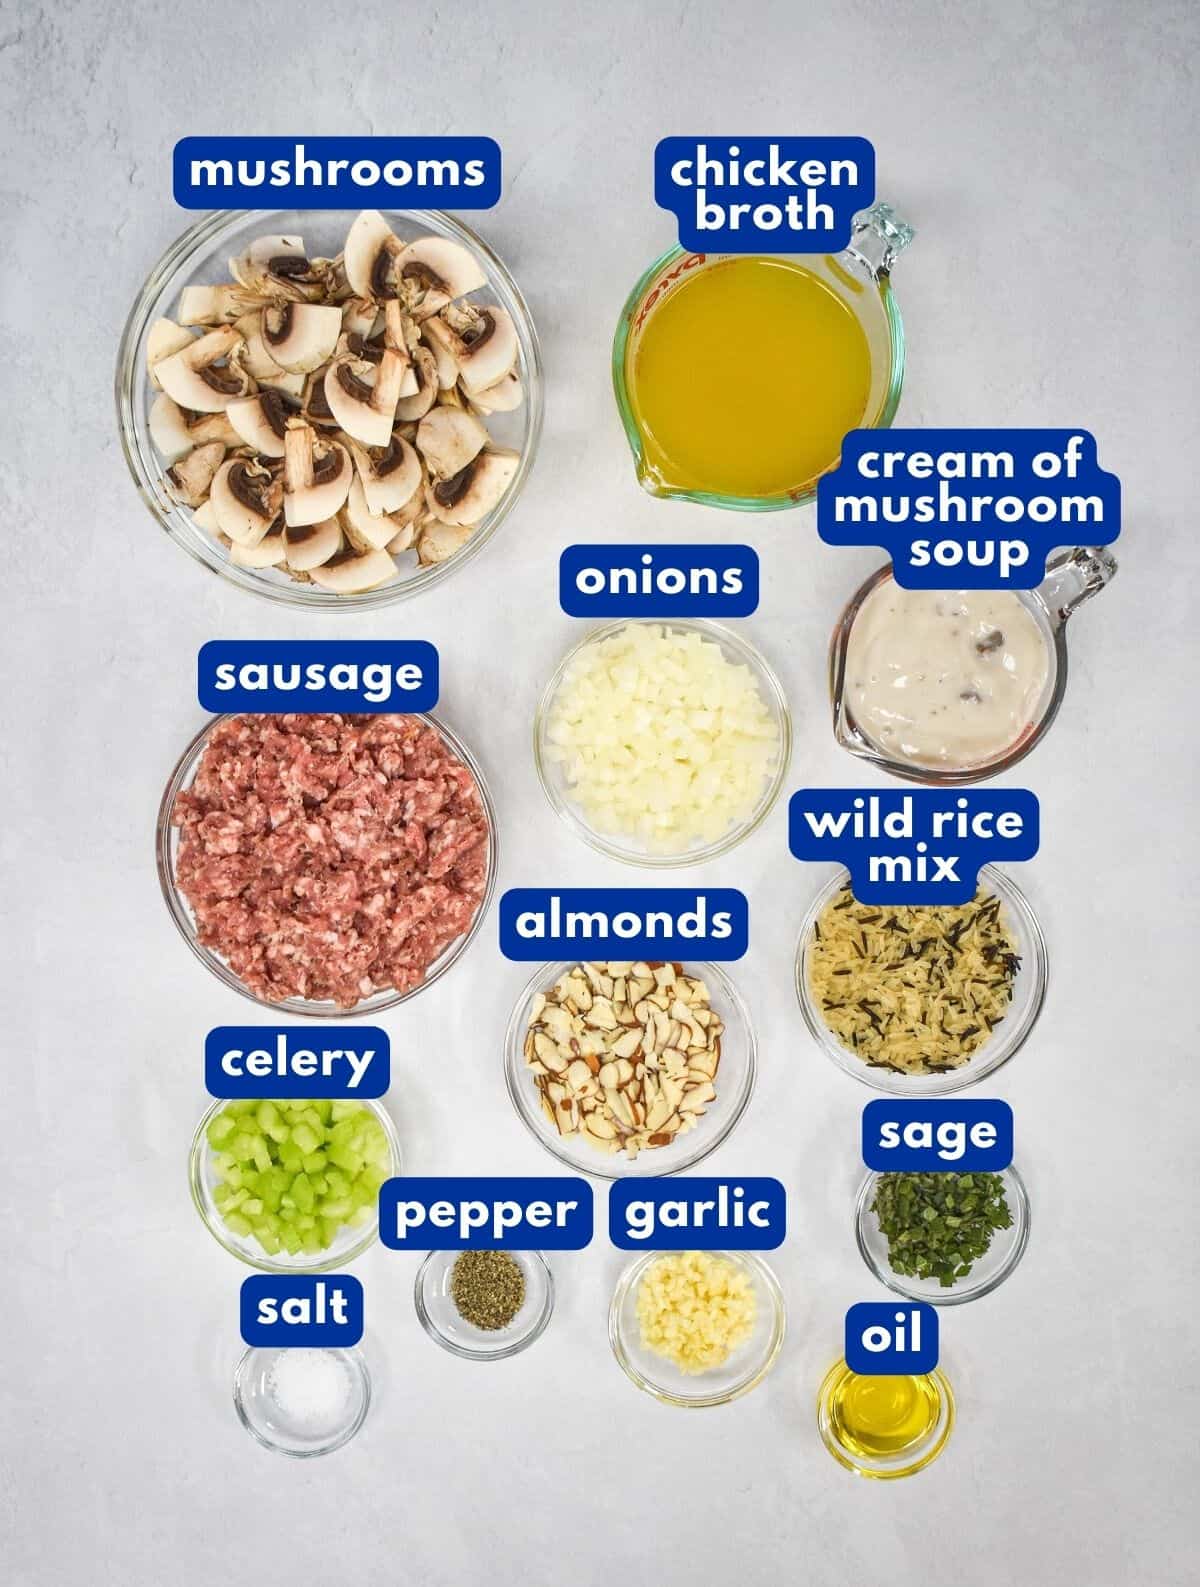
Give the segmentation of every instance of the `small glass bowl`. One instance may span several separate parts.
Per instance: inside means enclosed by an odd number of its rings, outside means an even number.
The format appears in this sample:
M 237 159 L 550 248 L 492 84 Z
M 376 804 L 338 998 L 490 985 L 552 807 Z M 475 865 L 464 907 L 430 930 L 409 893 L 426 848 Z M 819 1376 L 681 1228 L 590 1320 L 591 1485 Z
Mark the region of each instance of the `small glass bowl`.
M 206 1136 L 208 1125 L 228 1104 L 227 1098 L 212 1103 L 202 1117 L 193 1136 L 189 1156 L 189 1181 L 193 1201 L 209 1231 L 222 1247 L 247 1265 L 265 1272 L 288 1273 L 317 1273 L 339 1269 L 354 1260 L 374 1243 L 378 1235 L 378 1206 L 371 1221 L 360 1226 L 344 1225 L 331 1247 L 321 1253 L 267 1254 L 254 1238 L 241 1236 L 227 1226 L 217 1206 L 213 1192 L 218 1181 L 214 1169 L 215 1154 L 209 1146 Z M 396 1177 L 401 1171 L 401 1150 L 393 1121 L 379 1102 L 363 1099 L 360 1105 L 371 1110 L 383 1128 L 389 1144 L 391 1160 L 388 1177 Z
M 827 1374 L 819 1391 L 817 1407 L 819 1432 L 826 1449 L 840 1465 L 861 1477 L 885 1480 L 902 1478 L 916 1474 L 934 1461 L 945 1447 L 955 1424 L 956 1414 L 954 1395 L 948 1380 L 937 1367 L 927 1376 L 938 1390 L 939 1418 L 923 1439 L 891 1453 L 872 1455 L 847 1447 L 839 1440 L 832 1413 L 835 1397 L 846 1381 L 854 1376 L 844 1359 L 838 1361 Z
M 554 1287 L 552 1273 L 542 1254 L 535 1251 L 513 1251 L 508 1253 L 521 1268 L 525 1278 L 525 1297 L 520 1311 L 506 1327 L 494 1330 L 482 1330 L 462 1317 L 451 1295 L 451 1276 L 459 1251 L 436 1251 L 428 1254 L 419 1268 L 414 1285 L 414 1303 L 419 1320 L 429 1336 L 450 1353 L 473 1361 L 493 1361 L 508 1358 L 528 1348 L 546 1330 L 554 1308 Z
M 194 917 L 177 881 L 179 831 L 171 820 L 177 796 L 191 785 L 212 730 L 230 714 L 213 717 L 190 741 L 172 772 L 159 807 L 155 837 L 157 868 L 162 894 L 175 925 L 194 955 L 225 985 L 261 1007 L 279 1013 L 337 1020 L 370 1016 L 395 1007 L 420 994 L 447 972 L 457 961 L 478 932 L 493 898 L 498 863 L 497 823 L 494 806 L 480 766 L 469 750 L 445 722 L 430 714 L 416 714 L 418 719 L 436 730 L 456 757 L 473 773 L 488 828 L 488 873 L 484 894 L 467 931 L 449 945 L 429 967 L 422 983 L 406 992 L 383 988 L 346 1010 L 330 1000 L 320 1001 L 291 997 L 273 1002 L 251 991 L 217 952 L 199 941 Z
M 349 1442 L 363 1425 L 371 1400 L 370 1374 L 358 1349 L 335 1349 L 316 1352 L 339 1360 L 347 1373 L 349 1390 L 344 1417 L 327 1427 L 316 1429 L 299 1425 L 281 1411 L 269 1389 L 270 1373 L 278 1358 L 290 1352 L 283 1349 L 253 1349 L 246 1350 L 235 1371 L 233 1390 L 235 1408 L 242 1425 L 265 1449 L 300 1460 L 328 1454 Z
M 728 1260 L 748 1274 L 756 1294 L 757 1312 L 753 1335 L 720 1366 L 700 1374 L 684 1374 L 670 1361 L 643 1346 L 637 1315 L 637 1292 L 646 1270 L 664 1253 L 658 1251 L 641 1254 L 621 1272 L 609 1308 L 609 1341 L 616 1359 L 635 1386 L 667 1404 L 687 1408 L 702 1408 L 725 1404 L 748 1393 L 765 1379 L 782 1349 L 786 1325 L 785 1304 L 779 1282 L 770 1267 L 755 1254 L 745 1251 L 714 1251 L 708 1254 Z
M 757 1045 L 747 1006 L 719 965 L 711 963 L 683 964 L 684 973 L 701 977 L 709 988 L 712 1005 L 725 1024 L 715 1085 L 717 1096 L 693 1128 L 664 1147 L 643 1150 L 632 1161 L 619 1153 L 606 1154 L 588 1145 L 581 1136 L 561 1137 L 545 1115 L 534 1079 L 526 1065 L 523 1051 L 532 1002 L 538 993 L 545 992 L 580 961 L 572 960 L 542 965 L 517 998 L 505 1038 L 505 1080 L 510 1098 L 522 1123 L 550 1154 L 574 1171 L 602 1180 L 671 1175 L 696 1166 L 729 1136 L 749 1104 L 756 1079 Z
M 220 542 L 194 523 L 191 510 L 173 501 L 162 484 L 165 467 L 149 435 L 149 412 L 156 394 L 147 378 L 145 349 L 148 331 L 158 317 L 173 317 L 184 285 L 229 280 L 228 258 L 243 251 L 253 239 L 267 234 L 303 236 L 312 256 L 337 256 L 356 212 L 331 210 L 213 212 L 200 218 L 171 245 L 149 274 L 132 307 L 120 343 L 115 386 L 118 429 L 126 460 L 140 495 L 161 528 L 196 561 L 241 588 L 282 604 L 311 610 L 344 611 L 378 608 L 430 589 L 475 558 L 518 501 L 537 453 L 543 417 L 542 369 L 538 339 L 527 304 L 504 264 L 475 232 L 443 211 L 386 210 L 383 215 L 404 240 L 432 233 L 464 244 L 480 261 L 489 283 L 470 299 L 496 302 L 512 316 L 520 347 L 518 369 L 525 391 L 524 401 L 516 412 L 489 415 L 485 423 L 495 444 L 520 450 L 521 462 L 503 499 L 481 522 L 460 551 L 443 563 L 404 570 L 388 585 L 357 594 L 339 595 L 293 580 L 276 569 L 247 569 L 234 564 Z
M 868 1173 L 859 1190 L 855 1210 L 855 1231 L 858 1248 L 866 1264 L 884 1285 L 907 1298 L 937 1305 L 956 1305 L 976 1299 L 996 1289 L 1014 1271 L 1026 1248 L 1030 1224 L 1030 1209 L 1026 1187 L 1012 1165 L 1000 1173 L 1013 1222 L 1009 1228 L 995 1231 L 985 1256 L 973 1263 L 970 1273 L 947 1288 L 935 1278 L 918 1278 L 895 1274 L 888 1260 L 888 1243 L 871 1208 L 880 1174 Z
M 595 628 L 565 654 L 543 692 L 534 721 L 534 756 L 539 780 L 552 807 L 569 828 L 593 848 L 624 863 L 651 868 L 668 868 L 703 863 L 729 851 L 760 826 L 776 801 L 783 784 L 791 754 L 791 722 L 784 692 L 775 672 L 756 649 L 730 629 L 708 621 L 665 619 L 641 622 L 635 619 L 620 619 Z M 574 799 L 562 765 L 549 759 L 549 721 L 553 703 L 571 664 L 584 649 L 634 625 L 666 628 L 676 632 L 694 632 L 718 644 L 729 661 L 749 667 L 778 731 L 777 764 L 766 781 L 752 813 L 714 840 L 677 853 L 652 852 L 632 838 L 600 832 L 591 826 Z
M 1000 899 L 1011 930 L 1015 932 L 1021 965 L 1015 977 L 1012 1000 L 1004 1017 L 966 1063 L 947 1073 L 911 1075 L 869 1065 L 842 1044 L 825 1022 L 808 986 L 808 955 L 815 921 L 848 880 L 848 872 L 842 871 L 820 891 L 808 909 L 801 928 L 795 963 L 795 986 L 807 1029 L 827 1057 L 846 1073 L 875 1090 L 910 1096 L 942 1095 L 965 1089 L 1000 1067 L 1017 1052 L 1028 1037 L 1043 1006 L 1048 982 L 1047 950 L 1041 928 L 1026 898 L 1004 872 L 992 865 L 979 869 L 979 886 Z

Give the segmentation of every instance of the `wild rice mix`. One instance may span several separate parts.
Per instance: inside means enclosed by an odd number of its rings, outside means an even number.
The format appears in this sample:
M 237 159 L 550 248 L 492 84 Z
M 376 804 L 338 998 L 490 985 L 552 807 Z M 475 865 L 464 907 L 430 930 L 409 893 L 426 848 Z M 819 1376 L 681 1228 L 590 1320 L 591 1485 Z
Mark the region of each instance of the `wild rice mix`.
M 1008 1012 L 1020 959 L 999 899 L 980 890 L 968 905 L 892 907 L 859 904 L 847 884 L 819 915 L 808 954 L 809 990 L 828 1027 L 843 1045 L 870 1066 L 912 1075 L 950 1072 L 966 1063 Z

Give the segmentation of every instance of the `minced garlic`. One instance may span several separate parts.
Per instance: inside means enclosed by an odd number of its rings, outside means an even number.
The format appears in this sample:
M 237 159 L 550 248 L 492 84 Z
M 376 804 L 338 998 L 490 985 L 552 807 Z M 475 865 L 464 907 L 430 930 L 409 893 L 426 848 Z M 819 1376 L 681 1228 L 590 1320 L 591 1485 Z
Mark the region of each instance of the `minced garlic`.
M 648 1267 L 639 1285 L 636 1307 L 643 1346 L 673 1362 L 685 1374 L 698 1374 L 720 1366 L 752 1335 L 758 1306 L 750 1277 L 732 1261 L 703 1252 L 691 1251 L 662 1255 Z

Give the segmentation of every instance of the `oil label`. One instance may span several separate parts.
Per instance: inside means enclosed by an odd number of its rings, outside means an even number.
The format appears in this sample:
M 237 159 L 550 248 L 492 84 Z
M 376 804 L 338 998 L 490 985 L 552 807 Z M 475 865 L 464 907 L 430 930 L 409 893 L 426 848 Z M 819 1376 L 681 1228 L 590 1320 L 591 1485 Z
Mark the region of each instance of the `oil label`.
M 862 1118 L 862 1156 L 867 1167 L 875 1172 L 1000 1172 L 1009 1167 L 1013 1156 L 1013 1116 L 1011 1106 L 1002 1100 L 908 1099 L 886 1099 L 872 1101 L 864 1107 Z
M 502 1178 L 402 1177 L 386 1180 L 379 1193 L 380 1241 L 391 1250 L 481 1250 L 584 1249 L 592 1240 L 594 1215 L 593 1194 L 589 1182 L 579 1177 Z
M 325 209 L 408 206 L 415 202 L 456 209 L 485 209 L 497 204 L 501 191 L 501 151 L 496 141 L 485 137 L 263 137 L 193 136 L 178 140 L 173 151 L 173 193 L 182 208 L 203 210 L 288 208 Z
M 243 1341 L 250 1347 L 350 1348 L 360 1342 L 363 1332 L 364 1304 L 361 1281 L 347 1274 L 317 1275 L 289 1274 L 258 1274 L 243 1280 L 240 1297 L 240 1324 Z
M 817 525 L 820 538 L 829 545 L 882 547 L 891 555 L 897 584 L 908 589 L 1032 589 L 1045 579 L 1047 557 L 1061 545 L 1110 545 L 1120 534 L 1121 490 L 1118 477 L 1099 468 L 1095 438 L 1085 429 L 932 429 L 928 430 L 854 430 L 845 437 L 839 466 L 818 483 Z
M 346 713 L 427 712 L 437 704 L 439 689 L 439 656 L 434 646 L 426 641 L 378 640 L 213 640 L 202 646 L 197 657 L 197 686 L 200 705 L 207 711 L 275 713 L 328 711 Z
M 749 910 L 745 894 L 730 888 L 586 888 L 564 889 L 520 888 L 507 890 L 500 900 L 499 933 L 501 953 L 515 961 L 537 961 L 555 957 L 574 957 L 664 960 L 707 958 L 718 961 L 739 960 L 748 948 Z
M 559 591 L 563 611 L 571 617 L 600 618 L 745 617 L 756 611 L 759 599 L 759 560 L 754 550 L 744 545 L 618 545 L 586 544 L 569 546 L 560 556 Z
M 382 1027 L 366 1026 L 322 1026 L 318 1035 L 310 1026 L 219 1026 L 209 1032 L 205 1041 L 205 1084 L 211 1096 L 221 1099 L 250 1098 L 310 1098 L 328 1100 L 383 1097 L 390 1083 L 390 1039 Z
M 677 136 L 661 139 L 655 150 L 655 201 L 677 216 L 680 246 L 698 253 L 823 252 L 840 250 L 850 242 L 853 216 L 875 201 L 875 153 L 872 145 L 861 137 L 707 137 Z
M 932 1305 L 922 1302 L 872 1302 L 855 1304 L 847 1310 L 845 1322 L 844 1355 L 849 1370 L 860 1375 L 904 1375 L 929 1373 L 937 1366 L 939 1355 L 938 1313 Z
M 682 1177 L 666 1179 L 627 1179 L 614 1181 L 609 1190 L 609 1238 L 615 1247 L 625 1250 L 734 1249 L 773 1250 L 782 1244 L 786 1234 L 786 1192 L 778 1179 L 762 1177 L 728 1179 Z
M 803 861 L 838 861 L 849 870 L 854 898 L 865 904 L 965 904 L 975 896 L 979 867 L 989 863 L 1032 859 L 1039 849 L 1040 819 L 1038 797 L 1026 789 L 954 790 L 929 788 L 906 793 L 860 789 L 801 789 L 789 801 L 789 846 L 794 857 Z

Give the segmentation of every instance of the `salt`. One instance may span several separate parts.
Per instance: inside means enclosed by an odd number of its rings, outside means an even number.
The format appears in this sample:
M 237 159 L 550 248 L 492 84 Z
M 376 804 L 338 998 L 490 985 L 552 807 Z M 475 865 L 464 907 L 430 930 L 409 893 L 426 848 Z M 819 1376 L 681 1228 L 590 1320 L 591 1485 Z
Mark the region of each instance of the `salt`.
M 291 1424 L 316 1431 L 336 1426 L 346 1419 L 352 1392 L 352 1381 L 341 1359 L 332 1352 L 314 1349 L 284 1349 L 277 1355 L 268 1372 L 265 1387 L 281 1415 Z

